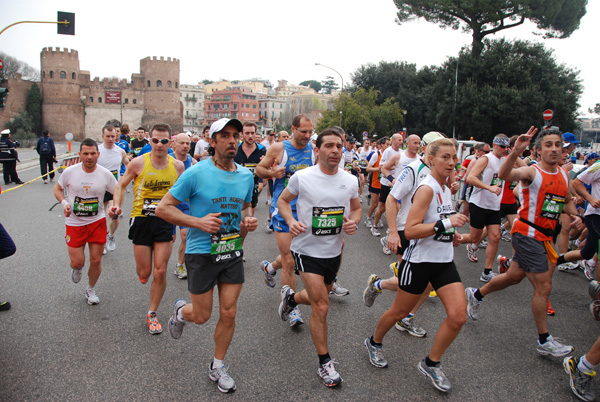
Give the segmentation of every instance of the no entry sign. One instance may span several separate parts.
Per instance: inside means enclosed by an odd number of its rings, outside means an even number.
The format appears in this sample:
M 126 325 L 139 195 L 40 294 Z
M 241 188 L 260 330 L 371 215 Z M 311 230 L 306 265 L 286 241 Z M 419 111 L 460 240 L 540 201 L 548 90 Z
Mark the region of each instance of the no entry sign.
M 553 111 L 549 109 L 548 109 L 543 112 L 543 119 L 547 121 L 548 121 L 552 120 L 553 116 Z

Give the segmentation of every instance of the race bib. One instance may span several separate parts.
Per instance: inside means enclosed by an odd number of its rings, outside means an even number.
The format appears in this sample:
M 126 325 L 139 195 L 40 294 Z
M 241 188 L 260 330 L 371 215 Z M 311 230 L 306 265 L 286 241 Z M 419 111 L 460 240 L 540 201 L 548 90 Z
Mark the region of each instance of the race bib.
M 344 213 L 344 207 L 338 206 L 340 207 L 313 207 L 312 224 L 312 234 L 316 236 L 336 235 L 341 233 L 342 229 Z
M 242 256 L 242 238 L 239 232 L 232 232 L 228 233 L 219 233 L 211 235 L 211 258 L 213 262 L 221 262 L 233 259 Z
M 509 186 L 509 190 L 514 190 L 518 184 L 518 181 L 512 181 Z
M 155 212 L 156 208 L 160 201 L 160 199 L 155 199 L 145 198 L 143 202 L 142 213 L 145 216 L 156 216 Z
M 118 180 L 118 170 L 114 170 L 116 171 L 111 171 L 111 172 L 115 178 L 116 179 Z
M 454 227 L 449 230 L 444 231 L 439 233 L 434 234 L 434 240 L 447 243 L 448 242 L 452 242 L 453 240 L 454 235 L 455 231 Z M 454 214 L 440 214 L 440 219 L 444 219 L 448 218 Z
M 547 193 L 545 196 L 540 216 L 549 219 L 554 220 L 558 220 L 563 208 L 564 204 L 566 200 L 566 197 Z
M 251 172 L 251 173 L 255 175 L 256 173 L 256 168 L 257 164 L 255 163 L 247 163 L 243 165 Z
M 501 186 L 503 181 L 499 178 L 497 173 L 494 173 L 493 177 L 491 181 L 491 185 L 494 186 Z
M 97 216 L 99 207 L 99 202 L 97 197 L 89 198 L 82 198 L 75 196 L 73 204 L 73 212 L 75 216 L 85 217 L 88 216 Z

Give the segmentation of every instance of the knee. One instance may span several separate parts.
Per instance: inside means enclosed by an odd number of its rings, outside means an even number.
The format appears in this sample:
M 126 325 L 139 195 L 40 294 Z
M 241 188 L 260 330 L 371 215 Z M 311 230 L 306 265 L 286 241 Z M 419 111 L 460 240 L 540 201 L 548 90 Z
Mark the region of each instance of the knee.
M 456 309 L 449 309 L 447 312 L 447 316 L 448 324 L 454 329 L 460 329 L 466 322 L 467 317 L 466 314 L 466 305 L 464 308 Z
M 154 280 L 159 281 L 166 281 L 166 268 L 163 268 L 155 267 L 153 274 L 154 276 Z
M 101 256 L 99 257 L 90 257 L 90 264 L 93 265 L 98 265 L 98 267 L 101 263 L 102 258 Z
M 311 305 L 313 315 L 317 315 L 323 317 L 327 315 L 328 311 L 328 307 L 329 301 L 327 297 L 325 300 L 319 300 L 315 302 Z
M 501 233 L 493 231 L 495 232 L 488 232 L 488 238 L 491 243 L 499 243 L 500 239 L 500 234 Z
M 293 258 L 291 254 L 283 256 L 282 257 L 282 268 L 286 269 L 287 270 L 293 270 L 295 263 Z
M 233 308 L 221 308 L 220 311 L 220 317 L 219 317 L 221 321 L 227 324 L 231 324 L 235 322 L 236 315 L 237 311 L 237 307 L 234 306 Z
M 552 284 L 550 282 L 546 282 L 544 283 L 540 283 L 535 286 L 535 290 L 533 291 L 539 295 L 546 297 L 548 297 L 550 293 L 552 288 Z
M 210 311 L 206 312 L 208 313 L 198 312 L 194 312 L 192 318 L 194 323 L 200 325 L 204 324 L 205 323 L 210 319 L 211 315 Z

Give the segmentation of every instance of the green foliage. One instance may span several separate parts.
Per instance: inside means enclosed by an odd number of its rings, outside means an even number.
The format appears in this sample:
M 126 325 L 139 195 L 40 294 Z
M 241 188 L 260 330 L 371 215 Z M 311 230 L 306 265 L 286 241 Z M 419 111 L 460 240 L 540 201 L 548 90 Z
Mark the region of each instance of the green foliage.
M 333 77 L 327 75 L 326 80 L 322 81 L 322 86 L 323 92 L 327 94 L 331 94 L 333 90 L 335 90 L 339 89 L 339 87 L 336 83 Z
M 321 83 L 315 80 L 307 80 L 302 82 L 298 85 L 310 86 L 309 87 L 313 88 L 316 92 L 320 92 L 322 85 Z
M 214 82 L 211 80 L 205 79 L 201 81 L 203 82 L 202 83 L 205 85 L 211 84 Z
M 589 113 L 591 113 L 600 114 L 600 103 L 595 103 L 597 104 L 593 107 L 595 108 L 588 108 Z
M 42 136 L 42 98 L 41 94 L 38 84 L 34 82 L 28 94 L 26 109 L 27 114 L 31 117 L 34 127 L 33 132 L 38 136 Z
M 18 114 L 5 125 L 6 128 L 10 129 L 11 133 L 11 138 L 17 141 L 21 142 L 21 146 L 24 147 L 30 146 L 32 141 L 36 137 L 34 131 L 34 124 L 31 118 L 28 114 L 24 113 Z
M 388 136 L 401 129 L 403 122 L 403 111 L 399 105 L 390 99 L 386 99 L 379 106 L 377 102 L 379 91 L 372 89 L 367 90 L 360 88 L 351 95 L 345 93 L 339 98 L 335 100 L 335 108 L 324 112 L 323 117 L 319 122 L 317 126 L 317 131 L 321 131 L 329 127 L 340 124 L 340 107 L 343 112 L 342 117 L 342 126 L 347 133 L 356 136 L 361 135 L 363 131 L 367 131 L 371 137 L 376 133 L 379 137 Z
M 586 11 L 587 0 L 483 0 L 475 1 L 453 0 L 393 0 L 398 9 L 396 23 L 401 24 L 422 18 L 429 22 L 435 23 L 443 28 L 461 29 L 466 32 L 471 32 L 473 37 L 472 50 L 473 55 L 479 55 L 483 49 L 485 36 L 491 34 L 523 24 L 525 20 L 529 20 L 537 25 L 537 28 L 544 32 L 544 37 L 565 38 L 570 36 L 579 26 L 581 18 L 585 15 Z

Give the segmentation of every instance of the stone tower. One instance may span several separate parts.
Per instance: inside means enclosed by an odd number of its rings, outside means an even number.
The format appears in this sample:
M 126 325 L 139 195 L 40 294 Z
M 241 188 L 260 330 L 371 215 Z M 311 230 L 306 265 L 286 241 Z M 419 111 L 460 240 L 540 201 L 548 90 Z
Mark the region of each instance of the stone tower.
M 140 60 L 140 72 L 143 77 L 145 86 L 144 95 L 144 102 L 145 112 L 141 122 L 143 126 L 151 128 L 154 124 L 161 123 L 165 123 L 170 125 L 172 130 L 183 131 L 183 121 L 180 103 L 180 93 L 179 89 L 180 71 L 180 61 L 169 57 L 165 60 L 163 56 L 159 59 L 155 56 L 151 58 L 149 57 Z
M 76 141 L 85 138 L 84 119 L 84 105 L 81 99 L 80 86 L 80 68 L 77 50 L 61 49 L 49 47 L 41 51 L 42 112 L 42 122 L 43 128 L 49 130 L 55 140 L 64 140 L 65 133 L 72 132 Z

